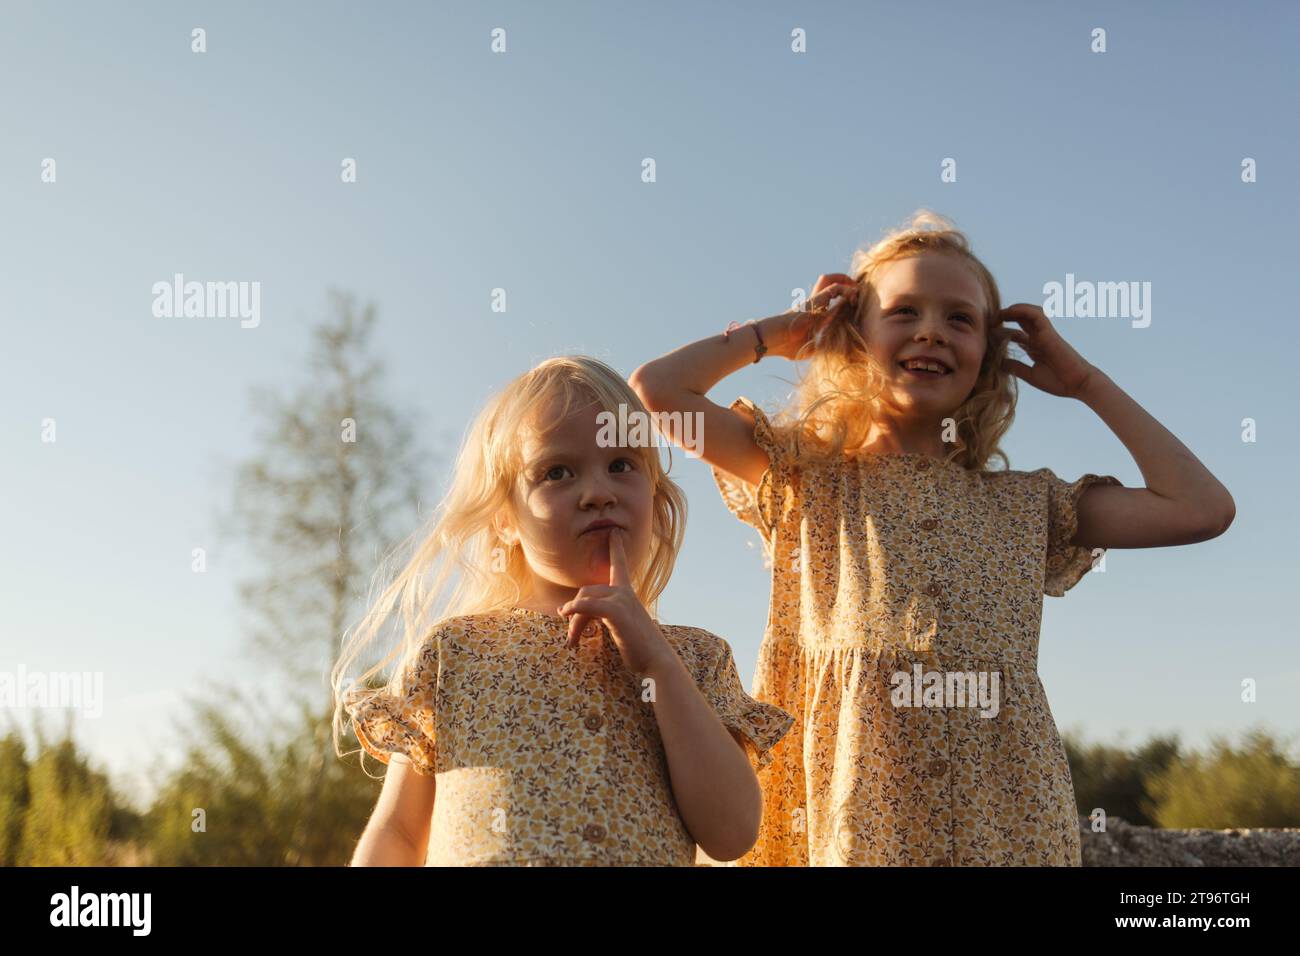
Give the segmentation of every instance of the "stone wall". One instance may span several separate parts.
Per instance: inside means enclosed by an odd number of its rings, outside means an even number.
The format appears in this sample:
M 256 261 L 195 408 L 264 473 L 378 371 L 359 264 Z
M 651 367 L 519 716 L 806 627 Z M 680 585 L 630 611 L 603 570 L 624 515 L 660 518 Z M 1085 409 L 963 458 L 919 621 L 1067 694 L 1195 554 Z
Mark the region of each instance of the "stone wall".
M 1132 825 L 1115 816 L 1106 820 L 1107 832 L 1093 833 L 1087 818 L 1080 818 L 1083 866 L 1300 866 L 1300 829 L 1163 829 Z
M 1107 832 L 1094 834 L 1087 818 L 1080 817 L 1082 860 L 1084 867 L 1196 866 L 1300 866 L 1300 828 L 1276 829 L 1163 829 L 1128 824 L 1119 817 L 1107 818 Z M 711 860 L 702 850 L 697 850 L 697 866 L 729 866 Z

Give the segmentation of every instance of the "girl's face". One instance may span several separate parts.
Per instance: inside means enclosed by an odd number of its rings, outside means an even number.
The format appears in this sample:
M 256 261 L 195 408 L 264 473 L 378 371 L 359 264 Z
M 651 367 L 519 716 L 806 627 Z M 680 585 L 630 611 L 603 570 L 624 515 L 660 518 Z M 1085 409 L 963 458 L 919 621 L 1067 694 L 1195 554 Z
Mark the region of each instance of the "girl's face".
M 879 268 L 872 283 L 860 329 L 871 353 L 887 376 L 883 397 L 901 414 L 928 418 L 941 417 L 957 409 L 969 396 L 975 384 L 986 348 L 986 304 L 983 289 L 971 268 L 951 254 L 929 253 L 890 262 Z M 938 360 L 948 371 L 942 374 L 906 371 L 901 362 L 923 356 Z
M 609 583 L 609 530 L 591 530 L 593 522 L 612 523 L 621 528 L 628 564 L 634 579 L 649 552 L 652 532 L 652 488 L 635 449 L 598 446 L 597 406 L 593 404 L 574 411 L 543 437 L 533 429 L 525 429 L 521 450 L 523 466 L 512 493 L 513 520 L 510 524 L 524 552 L 534 582 L 530 601 L 553 611 L 583 585 Z M 549 407 L 538 418 L 549 423 L 555 414 Z

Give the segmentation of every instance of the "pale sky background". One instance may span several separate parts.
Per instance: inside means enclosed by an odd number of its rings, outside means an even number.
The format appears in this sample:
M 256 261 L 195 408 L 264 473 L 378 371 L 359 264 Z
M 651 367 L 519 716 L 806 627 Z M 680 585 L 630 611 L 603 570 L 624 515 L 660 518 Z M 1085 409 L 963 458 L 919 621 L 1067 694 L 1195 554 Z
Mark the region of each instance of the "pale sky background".
M 1152 282 L 1152 325 L 1136 330 L 1127 318 L 1059 319 L 1064 337 L 1184 441 L 1235 496 L 1238 517 L 1226 536 L 1194 546 L 1108 553 L 1107 568 L 1044 607 L 1040 669 L 1059 727 L 1117 744 L 1175 731 L 1191 746 L 1259 724 L 1289 737 L 1300 723 L 1300 670 L 1294 621 L 1297 441 L 1294 414 L 1297 224 L 1295 63 L 1300 17 L 1295 4 L 547 3 L 5 3 L 0 34 L 0 249 L 4 318 L 0 397 L 4 463 L 1 669 L 104 671 L 105 716 L 76 721 L 77 735 L 123 786 L 144 783 L 134 771 L 175 745 L 181 698 L 208 678 L 244 675 L 236 583 L 245 573 L 215 542 L 215 510 L 229 499 L 229 467 L 252 450 L 251 385 L 302 382 L 309 327 L 324 314 L 331 285 L 379 306 L 378 351 L 390 368 L 391 397 L 415 411 L 430 443 L 460 433 L 488 394 L 547 355 L 593 353 L 622 371 L 738 320 L 778 313 L 821 272 L 844 270 L 854 250 L 925 205 L 953 218 L 997 277 L 1005 303 L 1043 300 L 1043 283 L 1066 279 Z M 729 639 L 748 685 L 763 631 L 769 582 L 755 533 L 726 512 L 704 464 L 677 454 L 673 468 L 692 505 L 685 548 L 662 606 L 665 621 L 703 626 Z M 1130 454 L 1088 408 L 1025 387 L 1006 447 L 1013 469 L 1112 474 L 1132 488 L 1145 484 Z M 261 281 L 261 326 L 242 330 L 237 319 L 154 319 L 151 286 L 179 271 L 189 279 Z M 711 398 L 779 398 L 793 369 L 773 359 L 719 384 Z M 209 573 L 191 573 L 190 550 L 209 547 Z M 358 159 L 359 183 L 339 183 L 342 158 Z M 490 312 L 490 289 L 508 289 L 509 313 Z M 508 54 L 489 52 L 492 28 L 507 29 Z M 189 52 L 193 27 L 207 29 L 208 53 Z M 1089 52 L 1092 28 L 1106 28 L 1108 52 Z M 58 443 L 41 443 L 41 420 L 57 419 Z M 939 182 L 944 157 L 957 159 L 958 182 Z M 1258 703 L 1241 703 L 1240 681 L 1258 681 Z M 1258 183 L 1241 183 L 1242 158 L 1257 160 Z M 807 30 L 807 53 L 790 52 L 792 29 Z M 57 184 L 40 182 L 44 158 L 57 160 Z M 641 182 L 642 158 L 656 159 L 658 182 Z M 1242 442 L 1242 419 L 1256 420 L 1258 442 Z

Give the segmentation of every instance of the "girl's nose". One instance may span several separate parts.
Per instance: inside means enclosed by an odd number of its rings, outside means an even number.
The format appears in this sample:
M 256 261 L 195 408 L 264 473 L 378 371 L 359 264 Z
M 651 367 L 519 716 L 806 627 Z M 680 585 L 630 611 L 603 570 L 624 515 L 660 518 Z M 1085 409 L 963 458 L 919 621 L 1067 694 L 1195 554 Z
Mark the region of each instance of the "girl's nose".
M 585 483 L 580 499 L 580 505 L 584 507 L 601 507 L 617 502 L 611 486 L 605 480 L 597 478 Z

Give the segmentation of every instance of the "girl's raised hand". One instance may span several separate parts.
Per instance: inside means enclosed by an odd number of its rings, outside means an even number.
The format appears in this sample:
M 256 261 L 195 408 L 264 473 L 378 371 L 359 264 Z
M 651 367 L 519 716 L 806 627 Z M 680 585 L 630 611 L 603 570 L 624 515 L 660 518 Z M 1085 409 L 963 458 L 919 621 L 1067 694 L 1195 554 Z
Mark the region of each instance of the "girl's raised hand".
M 783 326 L 768 347 L 772 354 L 792 359 L 798 354 L 800 349 L 824 327 L 846 308 L 853 308 L 857 304 L 860 287 L 850 276 L 843 274 L 824 274 L 819 277 L 804 311 L 794 311 L 782 314 Z
M 623 542 L 623 529 L 615 527 L 609 531 L 610 585 L 588 585 L 580 588 L 574 598 L 560 607 L 558 613 L 569 618 L 570 627 L 566 647 L 577 648 L 586 620 L 596 618 L 605 621 L 626 667 L 634 674 L 641 675 L 652 669 L 659 660 L 675 653 L 632 589 Z
M 999 312 L 999 320 L 1017 322 L 1022 328 L 998 328 L 997 334 L 1020 345 L 1034 362 L 1032 366 L 1010 358 L 1003 361 L 1003 368 L 1032 385 L 1052 395 L 1069 398 L 1078 398 L 1095 368 L 1064 340 L 1039 306 L 1020 302 Z
M 815 299 L 825 291 L 839 289 L 841 294 L 849 290 L 855 294 L 859 286 L 849 275 L 838 273 L 820 275 L 814 286 L 811 299 Z

